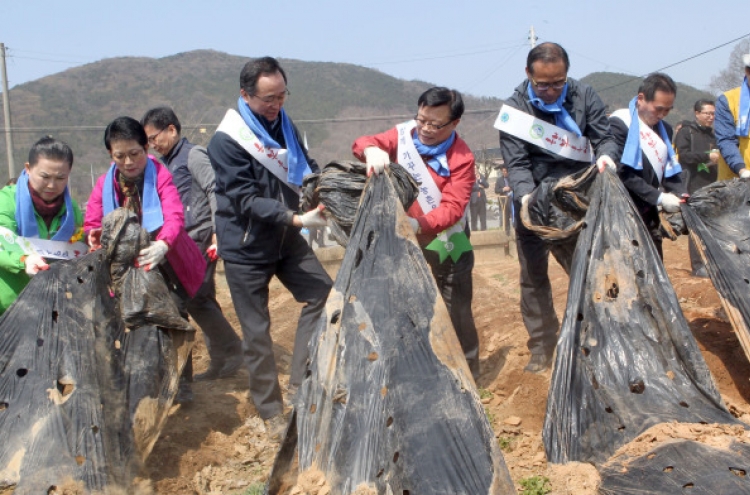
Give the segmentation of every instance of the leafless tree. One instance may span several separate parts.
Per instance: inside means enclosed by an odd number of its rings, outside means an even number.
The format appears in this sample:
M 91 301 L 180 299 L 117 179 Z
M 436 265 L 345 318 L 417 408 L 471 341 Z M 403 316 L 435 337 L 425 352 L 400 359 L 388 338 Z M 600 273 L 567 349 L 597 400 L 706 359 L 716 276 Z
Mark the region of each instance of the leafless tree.
M 708 90 L 716 94 L 719 94 L 740 85 L 744 76 L 744 65 L 742 61 L 742 55 L 750 53 L 750 37 L 739 42 L 732 51 L 730 56 L 727 68 L 723 69 L 718 75 L 712 77 Z

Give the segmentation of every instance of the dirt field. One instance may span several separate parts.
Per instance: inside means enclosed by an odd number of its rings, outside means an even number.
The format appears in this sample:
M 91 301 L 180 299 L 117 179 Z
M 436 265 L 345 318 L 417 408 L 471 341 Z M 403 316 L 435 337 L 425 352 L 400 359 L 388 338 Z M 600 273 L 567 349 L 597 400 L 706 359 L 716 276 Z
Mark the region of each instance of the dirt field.
M 547 465 L 541 437 L 550 372 L 545 375 L 522 373 L 529 356 L 525 344 L 527 336 L 519 312 L 518 267 L 514 246 L 510 258 L 499 254 L 486 261 L 480 256 L 474 271 L 474 313 L 481 340 L 482 374 L 478 385 L 484 392 L 486 407 L 516 486 L 520 488 L 519 481 L 536 475 L 549 477 L 553 494 L 594 494 L 599 477 L 593 466 L 575 463 L 563 466 Z M 264 427 L 247 395 L 247 374 L 234 378 L 194 384 L 195 402 L 189 407 L 174 407 L 166 427 L 149 459 L 146 473 L 154 492 L 161 494 L 253 494 L 267 477 L 277 445 L 266 441 Z M 688 321 L 727 405 L 736 416 L 750 421 L 750 365 L 721 308 L 719 300 L 710 280 L 691 277 L 686 238 L 681 237 L 676 243 L 665 242 L 666 267 Z M 293 333 L 300 307 L 279 283 L 273 283 L 271 291 L 272 330 L 284 385 L 287 378 Z M 557 312 L 562 320 L 567 291 L 567 275 L 552 261 L 551 275 Z M 221 273 L 218 278 L 221 304 L 235 328 L 239 329 Z M 199 340 L 195 353 L 196 372 L 202 371 L 208 364 L 204 343 Z

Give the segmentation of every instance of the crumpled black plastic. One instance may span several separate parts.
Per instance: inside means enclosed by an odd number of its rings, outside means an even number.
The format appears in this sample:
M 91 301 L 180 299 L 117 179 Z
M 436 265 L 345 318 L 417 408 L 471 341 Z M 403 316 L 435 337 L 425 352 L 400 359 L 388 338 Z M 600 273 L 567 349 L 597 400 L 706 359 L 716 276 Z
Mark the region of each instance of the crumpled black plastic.
M 595 174 L 593 184 L 582 182 L 585 188 L 581 195 L 589 197 L 587 211 L 580 228 L 574 254 L 570 263 L 570 278 L 567 305 L 559 337 L 547 405 L 543 436 L 548 462 L 586 461 L 601 465 L 619 448 L 653 425 L 664 422 L 738 423 L 725 407 L 695 340 L 690 331 L 663 265 L 638 212 L 618 177 L 613 173 Z
M 179 314 L 158 271 L 147 272 L 134 267 L 134 259 L 147 236 L 127 210 L 119 209 L 104 218 L 102 242 L 106 248 L 77 259 L 52 263 L 49 270 L 36 275 L 0 320 L 0 489 L 15 489 L 14 495 L 47 493 L 51 487 L 72 487 L 79 493 L 100 493 L 116 488 L 128 489 L 158 437 L 177 389 L 180 371 L 192 344 L 193 329 Z
M 342 264 L 311 346 L 311 371 L 298 392 L 299 470 L 316 469 L 323 472 L 332 494 L 364 493 L 461 494 L 512 494 L 516 493 L 443 302 L 389 178 L 383 175 L 371 178 L 364 191 Z

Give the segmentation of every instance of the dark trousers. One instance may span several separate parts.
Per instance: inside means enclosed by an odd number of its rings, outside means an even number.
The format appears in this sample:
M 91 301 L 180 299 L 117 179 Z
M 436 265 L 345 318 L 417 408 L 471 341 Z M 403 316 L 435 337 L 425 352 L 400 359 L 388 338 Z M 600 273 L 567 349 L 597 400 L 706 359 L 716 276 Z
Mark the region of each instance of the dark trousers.
M 475 203 L 470 203 L 471 230 L 475 231 L 479 229 L 477 229 L 477 223 L 479 223 L 481 231 L 485 231 L 487 227 L 486 216 L 487 218 L 486 209 L 486 201 L 478 201 Z
M 472 272 L 474 264 L 474 251 L 464 252 L 456 264 L 449 258 L 442 263 L 439 262 L 439 255 L 434 251 L 421 249 L 431 269 L 441 295 L 445 303 L 458 338 L 470 369 L 476 381 L 479 376 L 479 340 L 471 307 L 473 294 Z
M 223 314 L 222 310 L 216 298 L 215 273 L 217 262 L 208 262 L 204 281 L 194 298 L 187 303 L 187 312 L 203 332 L 212 364 L 219 367 L 228 358 L 242 352 L 242 343 L 238 336 Z
M 309 356 L 308 344 L 324 308 L 332 283 L 331 279 L 301 235 L 297 234 L 298 239 L 291 241 L 293 245 L 283 257 L 275 263 L 247 265 L 225 262 L 225 273 L 234 306 L 243 334 L 243 351 L 249 374 L 250 393 L 256 408 L 264 420 L 283 412 L 282 396 L 270 332 L 270 314 L 268 309 L 270 280 L 275 275 L 292 294 L 296 301 L 306 303 L 301 312 L 295 336 L 289 385 L 299 385 L 303 379 Z
M 551 286 L 548 274 L 549 248 L 543 240 L 524 227 L 519 216 L 520 204 L 515 204 L 516 243 L 520 268 L 521 311 L 525 326 L 529 335 L 527 345 L 532 354 L 544 354 L 551 355 L 554 351 L 557 341 L 557 334 L 560 324 L 554 309 Z

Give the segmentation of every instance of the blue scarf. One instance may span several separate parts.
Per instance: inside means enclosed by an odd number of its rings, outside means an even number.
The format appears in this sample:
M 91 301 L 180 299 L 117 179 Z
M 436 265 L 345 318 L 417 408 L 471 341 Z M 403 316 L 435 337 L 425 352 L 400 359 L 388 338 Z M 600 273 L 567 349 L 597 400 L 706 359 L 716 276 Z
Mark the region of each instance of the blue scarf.
M 29 190 L 28 175 L 24 168 L 17 181 L 15 199 L 16 203 L 15 216 L 17 227 L 17 231 L 22 237 L 39 238 L 39 234 L 35 211 Z M 62 241 L 69 241 L 74 234 L 76 229 L 75 220 L 75 213 L 68 187 L 64 189 L 65 213 L 61 220 L 58 231 L 52 236 L 51 240 Z
M 144 173 L 144 185 L 142 193 L 143 198 L 142 205 L 142 220 L 141 225 L 150 233 L 154 232 L 162 226 L 164 222 L 161 203 L 157 190 L 156 184 L 157 180 L 157 172 L 153 160 L 149 157 Z M 113 161 L 108 171 L 104 182 L 102 198 L 103 214 L 106 215 L 120 206 L 115 187 L 116 181 L 115 177 L 116 167 Z
M 446 153 L 455 141 L 456 133 L 454 130 L 448 139 L 436 145 L 429 146 L 422 143 L 419 139 L 417 133 L 413 133 L 413 142 L 418 153 L 422 156 L 430 157 L 426 162 L 436 173 L 442 177 L 450 177 L 450 171 Z
M 629 166 L 636 170 L 643 170 L 643 157 L 640 142 L 639 118 L 637 111 L 637 97 L 634 97 L 629 104 L 629 108 L 631 119 L 627 137 L 621 159 L 621 163 Z M 664 125 L 662 121 L 659 121 L 657 128 L 659 135 L 666 145 L 667 149 L 668 157 L 663 176 L 670 177 L 679 173 L 682 171 L 680 164 L 676 160 L 675 154 Z
M 301 187 L 303 177 L 312 172 L 290 120 L 282 107 L 279 115 L 281 122 L 283 136 L 286 143 L 287 151 L 287 161 L 288 171 L 287 182 Z M 266 148 L 281 148 L 280 144 L 276 142 L 258 120 L 241 96 L 238 101 L 238 109 L 240 114 L 245 122 Z
M 747 137 L 750 132 L 750 89 L 748 86 L 747 76 L 745 76 L 740 92 L 739 109 L 735 135 L 739 137 Z
M 568 88 L 568 84 L 566 83 L 560 96 L 554 103 L 546 103 L 540 98 L 536 94 L 533 89 L 531 82 L 528 82 L 528 93 L 530 97 L 529 101 L 534 107 L 543 112 L 549 114 L 554 114 L 555 118 L 555 125 L 562 128 L 575 133 L 578 137 L 582 137 L 582 132 L 572 117 L 564 107 L 563 104 L 567 95 Z

